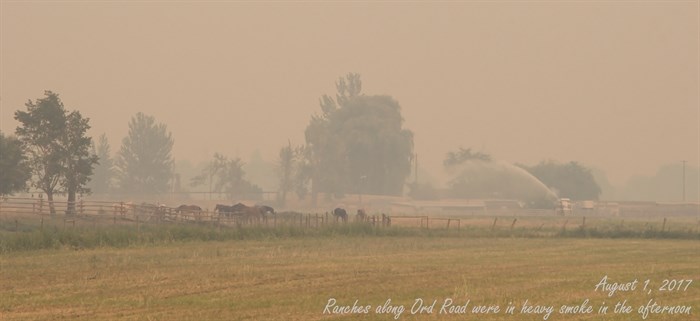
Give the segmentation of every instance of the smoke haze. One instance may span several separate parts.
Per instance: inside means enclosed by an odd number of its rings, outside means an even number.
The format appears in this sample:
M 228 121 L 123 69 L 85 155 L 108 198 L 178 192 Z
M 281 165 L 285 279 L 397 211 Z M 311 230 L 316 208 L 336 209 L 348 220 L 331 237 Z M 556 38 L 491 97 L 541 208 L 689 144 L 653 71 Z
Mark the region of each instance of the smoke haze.
M 653 176 L 660 166 L 687 160 L 689 166 L 699 167 L 699 137 L 698 2 L 513 2 L 409 3 L 151 2 L 1 2 L 0 130 L 12 134 L 17 126 L 12 114 L 28 100 L 38 99 L 46 89 L 59 93 L 68 110 L 79 110 L 90 119 L 92 137 L 106 133 L 113 151 L 118 150 L 131 116 L 140 111 L 167 125 L 174 137 L 174 158 L 195 163 L 210 159 L 215 152 L 246 159 L 256 151 L 271 163 L 288 140 L 296 145 L 304 143 L 304 131 L 312 114 L 320 112 L 319 99 L 324 94 L 335 95 L 335 80 L 349 72 L 361 73 L 364 94 L 389 94 L 401 104 L 405 128 L 412 130 L 421 168 L 444 181 L 442 163 L 447 151 L 470 146 L 511 163 L 535 164 L 542 160 L 575 161 L 604 170 L 612 184 L 620 185 L 634 175 Z

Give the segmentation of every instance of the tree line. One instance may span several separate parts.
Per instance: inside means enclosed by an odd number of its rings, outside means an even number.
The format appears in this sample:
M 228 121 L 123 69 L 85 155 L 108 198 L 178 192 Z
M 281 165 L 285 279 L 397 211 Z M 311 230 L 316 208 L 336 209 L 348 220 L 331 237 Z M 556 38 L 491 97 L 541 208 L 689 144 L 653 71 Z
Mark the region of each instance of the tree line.
M 73 203 L 79 194 L 116 192 L 125 195 L 151 195 L 177 191 L 180 184 L 178 175 L 174 173 L 172 150 L 174 140 L 166 125 L 157 122 L 153 116 L 137 113 L 128 122 L 128 133 L 113 158 L 110 144 L 103 133 L 95 143 L 87 134 L 90 120 L 78 111 L 68 111 L 56 92 L 46 91 L 44 97 L 25 103 L 25 109 L 16 111 L 15 118 L 20 124 L 13 135 L 0 134 L 0 194 L 6 195 L 33 188 L 44 192 L 50 202 L 55 194 L 67 195 L 69 203 L 67 213 L 74 213 Z M 329 198 L 352 194 L 403 195 L 407 185 L 410 190 L 409 195 L 418 198 L 428 198 L 440 195 L 435 188 L 421 184 L 406 184 L 414 159 L 413 132 L 403 127 L 400 103 L 389 95 L 368 95 L 362 92 L 360 74 L 351 73 L 337 79 L 335 96 L 324 95 L 319 100 L 320 112 L 312 116 L 305 130 L 305 144 L 294 146 L 289 142 L 280 148 L 276 167 L 278 180 L 278 203 L 283 206 L 290 192 L 303 199 L 309 196 L 314 204 L 321 193 Z M 242 160 L 216 152 L 206 167 L 189 182 L 189 186 L 208 186 L 210 192 L 224 193 L 231 196 L 262 192 L 261 188 L 246 179 Z M 556 188 L 562 196 L 581 199 L 596 199 L 600 191 L 586 168 L 577 163 L 560 165 L 549 162 L 530 167 L 519 165 L 548 186 Z M 507 177 L 477 178 L 473 172 L 462 171 L 449 183 L 447 196 L 471 198 L 488 197 L 514 197 L 502 188 L 507 185 Z M 461 148 L 446 155 L 445 168 L 449 170 L 469 162 L 493 163 L 492 156 Z M 493 179 L 506 180 L 506 184 L 494 183 Z
M 33 188 L 46 194 L 51 214 L 55 214 L 56 210 L 53 205 L 54 195 L 67 195 L 67 214 L 74 214 L 77 195 L 91 193 L 88 183 L 97 177 L 95 189 L 107 189 L 114 177 L 131 194 L 167 191 L 167 183 L 171 176 L 172 160 L 170 153 L 173 143 L 171 135 L 163 124 L 156 124 L 153 117 L 139 113 L 134 116 L 129 124 L 129 134 L 125 139 L 114 161 L 110 155 L 110 148 L 105 136 L 101 136 L 97 148 L 87 133 L 90 128 L 89 119 L 76 110 L 70 111 L 65 107 L 58 94 L 51 91 L 45 91 L 44 97 L 25 103 L 25 110 L 16 110 L 14 118 L 21 124 L 16 128 L 14 136 L 7 136 L 0 132 L 0 145 L 2 149 L 0 156 L 0 165 L 2 176 L 0 180 L 0 194 L 5 195 Z

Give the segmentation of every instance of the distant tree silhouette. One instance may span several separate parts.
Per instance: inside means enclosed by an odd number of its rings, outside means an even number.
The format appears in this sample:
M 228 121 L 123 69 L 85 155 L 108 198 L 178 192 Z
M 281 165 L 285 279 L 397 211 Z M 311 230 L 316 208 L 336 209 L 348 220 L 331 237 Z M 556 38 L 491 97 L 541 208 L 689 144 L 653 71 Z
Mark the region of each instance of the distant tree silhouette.
M 359 74 L 350 73 L 344 78 L 340 78 L 336 84 L 337 92 L 335 99 L 325 95 L 320 100 L 321 114 L 313 116 L 305 131 L 308 162 L 312 169 L 310 173 L 314 195 L 319 192 L 324 192 L 339 195 L 346 193 L 360 193 L 394 195 L 401 195 L 405 181 L 410 174 L 411 163 L 413 154 L 413 132 L 402 128 L 403 122 L 400 105 L 392 97 L 384 95 L 367 96 L 361 93 L 362 85 Z
M 171 153 L 174 142 L 171 133 L 167 131 L 167 126 L 161 123 L 157 123 L 154 117 L 139 112 L 130 119 L 128 135 L 122 141 L 122 145 L 116 157 L 116 165 L 120 188 L 123 193 L 130 194 L 150 195 L 168 192 L 173 173 L 173 161 Z
M 26 189 L 27 183 L 31 176 L 31 170 L 22 149 L 22 143 L 16 137 L 10 136 L 6 136 L 0 131 L 0 195 L 6 195 Z
M 112 185 L 115 174 L 114 161 L 111 155 L 111 149 L 109 143 L 105 134 L 103 134 L 99 137 L 98 146 L 92 145 L 92 151 L 99 159 L 99 164 L 94 169 L 94 173 L 90 184 L 91 192 L 98 194 L 102 194 L 110 192 L 113 187 Z

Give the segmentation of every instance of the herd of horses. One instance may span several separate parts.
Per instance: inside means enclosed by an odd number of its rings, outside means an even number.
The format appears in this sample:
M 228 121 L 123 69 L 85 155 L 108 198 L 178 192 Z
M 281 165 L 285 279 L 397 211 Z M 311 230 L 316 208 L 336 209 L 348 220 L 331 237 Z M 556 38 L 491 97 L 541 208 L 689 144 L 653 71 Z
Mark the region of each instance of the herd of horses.
M 342 208 L 336 208 L 332 211 L 333 217 L 334 215 L 336 221 L 340 221 L 344 222 L 344 223 L 348 221 L 348 215 L 346 210 Z M 356 216 L 356 221 L 361 222 L 369 222 L 370 218 L 364 209 L 358 209 Z M 385 214 L 381 214 L 381 222 L 383 226 L 389 226 L 391 223 L 391 218 Z
M 231 206 L 219 204 L 216 205 L 214 211 L 220 215 L 224 217 L 229 218 L 239 217 L 251 222 L 262 221 L 266 221 L 269 214 L 276 214 L 275 210 L 272 207 L 264 205 L 247 206 L 246 204 L 238 203 Z
M 204 211 L 200 206 L 183 204 L 175 208 L 170 208 L 164 205 L 159 205 L 144 203 L 137 205 L 130 203 L 125 203 L 113 204 L 115 216 L 118 213 L 124 214 L 128 212 L 132 212 L 138 214 L 154 214 L 158 216 L 174 213 L 183 216 L 189 216 L 195 220 L 200 220 Z M 274 208 L 266 205 L 259 205 L 249 206 L 239 202 L 233 205 L 217 204 L 214 209 L 214 213 L 223 218 L 236 219 L 246 222 L 266 222 L 271 215 L 276 215 Z M 336 222 L 348 223 L 348 212 L 343 208 L 337 206 L 331 213 Z M 369 217 L 364 209 L 358 209 L 356 215 L 356 221 L 361 222 L 369 221 Z M 382 223 L 390 222 L 390 218 L 382 213 Z
M 128 202 L 126 203 L 116 203 L 112 205 L 113 209 L 115 215 L 120 213 L 124 215 L 128 213 L 162 215 L 170 213 L 186 216 L 191 216 L 198 220 L 205 211 L 200 206 L 183 204 L 175 208 L 170 208 L 163 204 L 159 205 L 147 203 L 135 204 Z M 217 204 L 214 211 L 219 215 L 227 218 L 242 217 L 253 219 L 263 219 L 269 214 L 275 214 L 275 210 L 271 206 L 262 205 L 248 206 L 241 203 L 238 203 L 232 206 Z

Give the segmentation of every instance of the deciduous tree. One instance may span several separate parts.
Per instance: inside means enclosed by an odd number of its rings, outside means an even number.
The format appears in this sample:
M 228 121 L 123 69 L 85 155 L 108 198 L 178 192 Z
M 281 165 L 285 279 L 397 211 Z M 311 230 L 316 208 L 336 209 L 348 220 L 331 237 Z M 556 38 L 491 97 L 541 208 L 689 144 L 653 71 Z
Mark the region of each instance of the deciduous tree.
M 122 145 L 116 157 L 116 165 L 119 182 L 119 186 L 123 193 L 130 194 L 150 195 L 168 192 L 173 172 L 173 159 L 171 153 L 174 142 L 171 133 L 167 131 L 167 126 L 161 123 L 157 123 L 154 117 L 139 112 L 130 119 L 128 135 L 122 141 Z
M 17 135 L 24 145 L 28 155 L 30 167 L 33 175 L 32 186 L 45 192 L 49 201 L 51 214 L 54 214 L 53 197 L 55 193 L 68 193 L 68 198 L 67 214 L 73 214 L 75 208 L 76 194 L 89 192 L 85 185 L 90 179 L 94 166 L 98 161 L 97 157 L 88 151 L 92 141 L 86 134 L 89 127 L 89 118 L 83 118 L 79 111 L 68 112 L 57 94 L 46 90 L 45 97 L 26 103 L 27 111 L 17 110 L 14 117 L 22 124 L 16 130 Z
M 313 169 L 311 175 L 313 194 L 324 192 L 339 195 L 346 193 L 359 193 L 393 195 L 400 195 L 403 191 L 405 180 L 409 175 L 413 152 L 413 133 L 403 127 L 400 104 L 390 96 L 382 95 L 365 95 L 361 93 L 362 85 L 359 75 L 351 73 L 344 78 L 340 78 L 336 85 L 338 92 L 335 99 L 325 95 L 320 99 L 321 114 L 313 116 L 305 132 L 309 161 Z
M 0 195 L 6 195 L 26 189 L 27 183 L 31 176 L 31 171 L 23 151 L 21 142 L 16 137 L 10 136 L 6 136 L 0 131 Z

